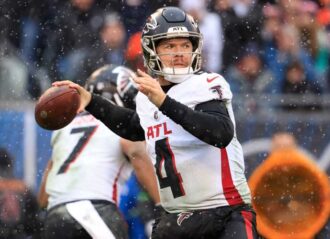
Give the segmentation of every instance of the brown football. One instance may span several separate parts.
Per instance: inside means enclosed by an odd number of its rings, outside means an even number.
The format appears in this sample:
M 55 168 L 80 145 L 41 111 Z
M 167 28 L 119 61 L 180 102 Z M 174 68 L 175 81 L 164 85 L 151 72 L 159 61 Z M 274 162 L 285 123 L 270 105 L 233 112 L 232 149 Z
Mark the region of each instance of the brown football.
M 61 86 L 57 87 L 52 87 L 45 91 L 41 96 L 36 104 L 35 109 L 35 118 L 38 125 L 45 129 L 50 130 L 56 130 L 64 127 L 70 123 L 74 118 L 80 105 L 80 96 L 77 90 L 66 86 Z

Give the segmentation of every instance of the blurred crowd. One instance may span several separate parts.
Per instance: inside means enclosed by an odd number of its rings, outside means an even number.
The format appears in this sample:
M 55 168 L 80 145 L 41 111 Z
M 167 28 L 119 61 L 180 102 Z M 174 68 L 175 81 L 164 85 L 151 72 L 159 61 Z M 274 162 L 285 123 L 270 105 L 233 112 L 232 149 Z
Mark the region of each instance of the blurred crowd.
M 5 0 L 0 2 L 0 99 L 37 99 L 40 95 L 53 81 L 67 79 L 83 84 L 88 76 L 100 66 L 111 63 L 128 65 L 133 68 L 143 67 L 138 59 L 141 57 L 139 34 L 147 16 L 157 8 L 167 5 L 179 6 L 197 19 L 204 37 L 204 70 L 221 73 L 228 81 L 234 94 L 313 94 L 317 96 L 330 93 L 330 0 L 208 0 L 42 0 Z

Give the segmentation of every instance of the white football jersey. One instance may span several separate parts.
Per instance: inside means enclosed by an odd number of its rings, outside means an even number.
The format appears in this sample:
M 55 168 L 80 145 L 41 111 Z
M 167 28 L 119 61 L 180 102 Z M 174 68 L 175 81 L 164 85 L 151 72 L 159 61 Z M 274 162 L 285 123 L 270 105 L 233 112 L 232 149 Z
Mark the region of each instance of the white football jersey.
M 120 145 L 120 138 L 106 127 L 103 123 L 96 119 L 90 114 L 86 112 L 77 116 L 69 125 L 62 129 L 53 132 L 51 143 L 53 151 L 52 156 L 53 165 L 46 182 L 46 191 L 49 195 L 48 208 L 52 208 L 56 205 L 68 202 L 87 199 L 92 200 L 105 200 L 117 203 L 121 187 L 129 176 L 132 170 L 131 166 L 123 154 Z
M 162 205 L 168 212 L 179 212 L 188 210 L 212 208 L 222 206 L 233 205 L 251 202 L 250 191 L 244 173 L 244 160 L 241 146 L 236 137 L 236 132 L 230 144 L 226 148 L 222 149 L 212 146 L 200 140 L 188 132 L 182 127 L 160 112 L 158 108 L 148 100 L 144 94 L 138 92 L 137 101 L 137 112 L 140 118 L 140 122 L 145 132 L 148 153 L 152 160 L 155 166 L 159 185 Z M 228 84 L 223 77 L 217 74 L 203 73 L 199 75 L 193 75 L 182 83 L 172 86 L 167 93 L 168 96 L 183 104 L 193 109 L 200 103 L 219 99 L 226 102 L 226 106 L 232 121 L 235 126 L 235 121 L 231 103 L 232 95 Z

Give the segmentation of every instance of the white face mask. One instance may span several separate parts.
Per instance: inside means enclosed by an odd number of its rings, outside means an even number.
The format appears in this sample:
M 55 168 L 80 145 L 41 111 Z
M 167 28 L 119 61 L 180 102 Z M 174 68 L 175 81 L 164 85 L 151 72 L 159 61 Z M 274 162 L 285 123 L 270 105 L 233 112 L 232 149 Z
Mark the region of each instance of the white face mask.
M 192 67 L 179 68 L 165 67 L 161 70 L 164 74 L 164 79 L 170 82 L 175 83 L 181 83 L 186 80 L 191 76 L 193 71 Z

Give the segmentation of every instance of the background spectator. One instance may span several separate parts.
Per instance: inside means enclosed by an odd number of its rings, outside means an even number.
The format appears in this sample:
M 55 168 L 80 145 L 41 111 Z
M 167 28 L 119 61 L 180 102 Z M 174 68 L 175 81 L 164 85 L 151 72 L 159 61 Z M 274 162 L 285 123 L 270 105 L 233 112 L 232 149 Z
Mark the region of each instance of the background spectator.
M 22 239 L 28 236 L 33 236 L 33 238 L 39 238 L 41 224 L 38 217 L 38 206 L 37 201 L 34 195 L 23 181 L 14 178 L 13 173 L 13 159 L 6 149 L 0 148 L 0 224 L 0 239 Z
M 222 66 L 222 55 L 224 40 L 221 19 L 217 14 L 210 12 L 207 8 L 206 1 L 202 0 L 181 0 L 179 6 L 185 11 L 194 17 L 197 21 L 199 25 L 200 30 L 203 35 L 203 41 L 204 47 L 202 53 L 204 70 L 209 71 L 220 73 Z
M 261 42 L 261 31 L 262 21 L 261 6 L 254 1 L 250 0 L 243 1 L 239 0 L 214 0 L 213 6 L 212 8 L 219 14 L 221 18 L 224 35 L 224 44 L 222 57 L 223 61 L 223 71 L 225 71 L 230 65 L 235 63 L 241 51 L 245 49 L 246 44 L 253 42 L 260 44 Z
M 57 8 L 54 14 L 53 23 L 47 33 L 49 39 L 46 51 L 45 62 L 49 64 L 51 76 L 53 81 L 57 80 L 68 79 L 75 81 L 79 81 L 77 74 L 82 71 L 86 71 L 82 67 L 84 61 L 97 42 L 99 30 L 102 24 L 103 14 L 102 10 L 96 4 L 95 0 L 70 0 Z M 91 72 L 86 72 L 87 77 Z
M 9 40 L 5 38 L 0 36 L 0 99 L 5 100 L 3 99 L 8 99 L 23 100 L 28 98 L 28 93 L 27 95 L 26 89 L 28 85 L 28 70 L 21 59 L 19 57 L 17 52 L 17 48 L 15 48 Z
M 321 87 L 314 84 L 309 80 L 306 77 L 302 64 L 298 61 L 294 61 L 288 65 L 285 71 L 284 83 L 282 91 L 284 94 L 299 95 L 303 95 L 307 98 L 305 102 L 299 102 L 298 104 L 294 102 L 286 104 L 283 108 L 287 110 L 314 110 L 322 108 L 311 98 L 313 95 L 316 96 L 321 93 Z
M 282 92 L 286 94 L 320 94 L 321 92 L 321 88 L 316 86 L 315 84 L 312 84 L 310 80 L 306 79 L 306 75 L 304 71 L 304 69 L 302 65 L 299 61 L 294 61 L 288 65 L 285 71 L 284 83 L 283 87 Z
M 129 67 L 130 68 L 134 70 L 140 69 L 144 69 L 144 65 L 142 51 L 141 42 L 141 38 L 142 32 L 136 32 L 128 39 L 127 48 L 126 47 L 125 57 L 126 63 Z
M 225 76 L 229 83 L 233 93 L 244 94 L 258 94 L 267 93 L 271 92 L 275 80 L 273 75 L 268 69 L 264 69 L 264 65 L 263 60 L 259 52 L 258 48 L 251 46 L 251 48 L 247 48 L 244 52 L 242 52 L 237 61 L 237 63 L 230 66 Z
M 316 17 L 317 21 L 321 26 L 325 33 L 323 37 L 321 38 L 323 44 L 320 45 L 320 53 L 323 56 L 316 66 L 319 70 L 320 67 L 323 70 L 324 74 L 326 87 L 327 89 L 327 93 L 330 93 L 330 67 L 329 69 L 330 61 L 330 1 L 328 0 L 320 0 L 322 8 L 320 8 L 318 12 Z
M 313 60 L 311 56 L 305 49 L 301 47 L 299 40 L 299 32 L 292 24 L 286 24 L 281 26 L 277 33 L 274 37 L 274 42 L 270 38 L 265 42 L 265 46 L 264 50 L 265 54 L 265 63 L 273 73 L 276 80 L 272 93 L 283 93 L 279 90 L 281 90 L 283 85 L 284 79 L 284 71 L 288 64 L 289 64 L 293 61 L 298 60 L 302 63 L 306 74 L 306 78 L 313 84 L 317 84 L 317 80 L 315 74 L 315 70 L 313 66 Z
M 101 27 L 99 29 L 97 39 L 94 45 L 85 47 L 85 51 L 86 53 L 78 65 L 80 70 L 76 71 L 74 81 L 80 84 L 85 84 L 84 79 L 87 79 L 88 75 L 90 74 L 98 68 L 106 64 L 110 64 L 121 65 L 124 63 L 124 58 L 126 42 L 126 31 L 123 23 L 119 14 L 115 12 L 111 12 L 109 13 L 105 13 L 104 17 L 101 19 L 102 23 Z

